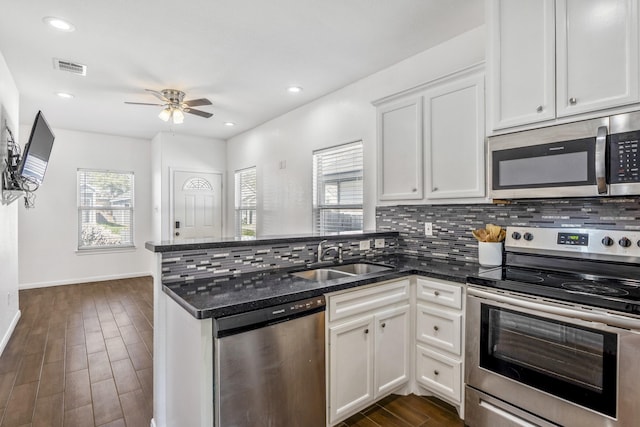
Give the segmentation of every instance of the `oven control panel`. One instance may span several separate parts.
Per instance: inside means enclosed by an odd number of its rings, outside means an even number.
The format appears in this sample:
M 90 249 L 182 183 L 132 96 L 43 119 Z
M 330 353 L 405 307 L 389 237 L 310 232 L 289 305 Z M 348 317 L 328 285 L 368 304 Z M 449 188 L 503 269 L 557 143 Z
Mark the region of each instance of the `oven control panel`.
M 520 227 L 507 227 L 505 246 L 506 251 L 545 254 L 561 253 L 565 256 L 582 256 L 587 255 L 591 258 L 609 260 L 618 260 L 622 262 L 631 262 L 640 263 L 640 231 L 585 229 Z

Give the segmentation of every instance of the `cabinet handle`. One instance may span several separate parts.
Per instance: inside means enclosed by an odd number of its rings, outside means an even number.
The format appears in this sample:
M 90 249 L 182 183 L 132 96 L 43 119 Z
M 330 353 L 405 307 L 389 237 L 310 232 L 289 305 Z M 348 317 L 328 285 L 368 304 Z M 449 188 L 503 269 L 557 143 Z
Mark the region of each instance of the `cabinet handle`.
M 435 186 L 432 190 L 433 192 L 438 191 L 438 188 L 436 187 Z
M 440 294 L 439 291 L 434 291 L 434 294 L 437 298 Z
M 413 192 L 417 192 L 417 188 L 413 188 L 412 191 Z
M 369 333 L 369 329 L 368 328 L 364 330 L 364 333 L 367 334 Z
M 574 97 L 573 97 L 569 99 L 569 103 L 572 105 L 578 104 L 577 103 L 577 99 Z
M 387 327 L 386 326 L 386 323 L 382 323 L 381 326 L 383 328 Z
M 439 371 L 435 370 L 434 371 L 434 375 L 438 376 L 439 375 Z
M 433 326 L 434 331 L 436 331 L 436 333 L 439 329 L 440 328 L 436 325 Z
M 541 113 L 544 109 L 542 105 L 541 105 L 537 107 L 536 110 L 539 113 Z

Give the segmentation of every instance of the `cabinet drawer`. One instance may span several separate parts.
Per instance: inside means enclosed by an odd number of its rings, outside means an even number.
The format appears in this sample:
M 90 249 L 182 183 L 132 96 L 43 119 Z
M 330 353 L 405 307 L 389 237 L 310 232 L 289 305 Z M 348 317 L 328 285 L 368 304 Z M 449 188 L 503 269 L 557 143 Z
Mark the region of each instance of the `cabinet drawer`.
M 462 385 L 461 381 L 462 361 L 447 357 L 439 353 L 418 345 L 417 348 L 417 369 L 416 376 L 419 383 L 428 389 L 436 393 L 452 399 L 457 402 L 461 402 L 461 395 Z
M 447 307 L 458 309 L 462 309 L 462 287 L 451 283 L 434 279 L 427 279 L 418 277 L 417 282 L 417 298 L 426 301 Z
M 462 328 L 462 312 L 456 312 L 446 311 L 417 304 L 417 320 L 416 331 L 418 340 L 430 345 L 459 356 L 461 355 Z
M 356 290 L 333 296 L 329 296 L 328 303 L 328 317 L 330 322 L 363 313 L 392 304 L 409 300 L 409 279 L 403 279 L 401 280 L 388 283 L 361 290 Z

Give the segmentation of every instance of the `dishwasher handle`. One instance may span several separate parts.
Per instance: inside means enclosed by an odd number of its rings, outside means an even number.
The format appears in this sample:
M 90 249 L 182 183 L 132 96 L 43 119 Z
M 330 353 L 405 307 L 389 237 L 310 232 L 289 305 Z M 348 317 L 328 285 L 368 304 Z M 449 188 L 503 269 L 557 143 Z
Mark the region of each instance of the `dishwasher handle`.
M 242 332 L 304 316 L 317 313 L 325 310 L 326 303 L 324 294 L 316 297 L 293 301 L 288 303 L 277 305 L 219 318 L 214 320 L 214 338 L 220 338 L 237 334 Z

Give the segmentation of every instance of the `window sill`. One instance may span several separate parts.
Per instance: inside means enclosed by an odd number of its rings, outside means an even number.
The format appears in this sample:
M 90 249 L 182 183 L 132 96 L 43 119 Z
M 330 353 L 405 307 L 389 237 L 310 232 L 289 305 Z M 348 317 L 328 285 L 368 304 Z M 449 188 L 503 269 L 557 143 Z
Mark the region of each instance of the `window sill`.
M 75 251 L 77 255 L 90 255 L 112 253 L 133 252 L 137 250 L 136 246 L 127 246 L 125 247 L 114 247 L 96 248 L 78 249 Z

